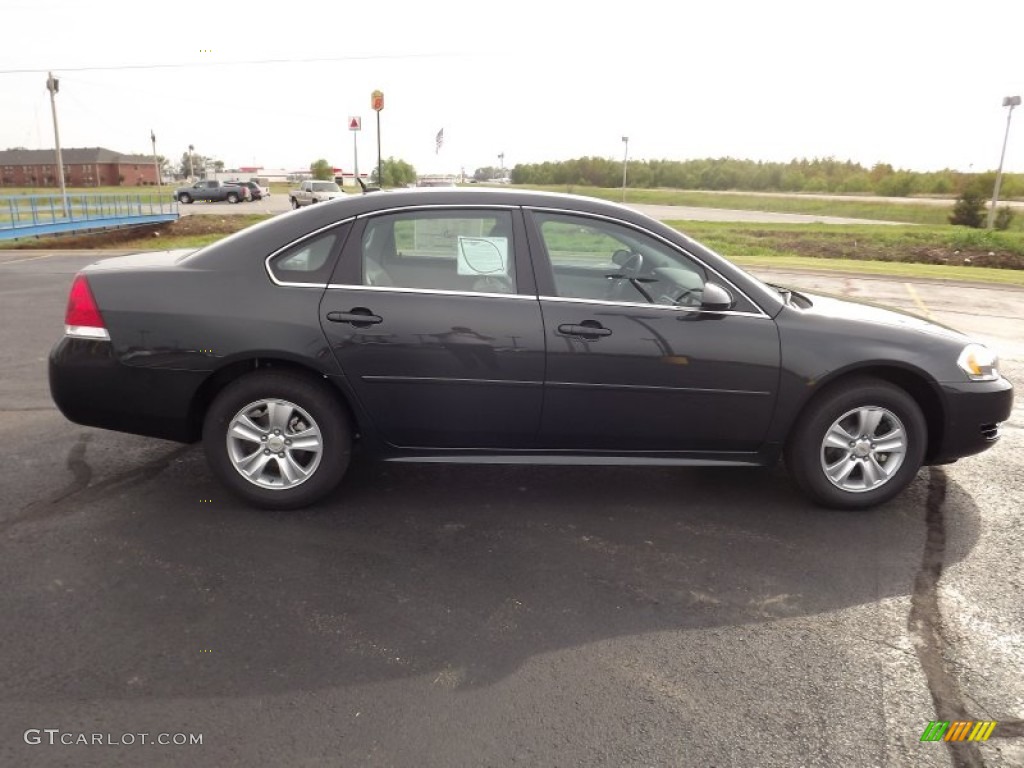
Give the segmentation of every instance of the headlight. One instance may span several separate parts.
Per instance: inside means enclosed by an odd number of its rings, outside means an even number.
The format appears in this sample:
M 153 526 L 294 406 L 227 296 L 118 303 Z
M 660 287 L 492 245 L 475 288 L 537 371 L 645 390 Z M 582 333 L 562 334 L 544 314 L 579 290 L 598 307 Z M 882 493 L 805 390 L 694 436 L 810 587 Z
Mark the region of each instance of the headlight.
M 999 378 L 998 363 L 998 357 L 995 352 L 980 344 L 969 344 L 962 350 L 957 361 L 958 366 L 964 371 L 971 380 L 978 381 L 994 381 Z

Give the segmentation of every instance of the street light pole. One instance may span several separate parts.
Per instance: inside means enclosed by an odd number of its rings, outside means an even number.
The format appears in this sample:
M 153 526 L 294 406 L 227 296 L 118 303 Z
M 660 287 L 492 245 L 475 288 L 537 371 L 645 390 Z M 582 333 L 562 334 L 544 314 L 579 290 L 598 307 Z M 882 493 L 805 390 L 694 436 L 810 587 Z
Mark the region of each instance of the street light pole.
M 628 148 L 629 136 L 623 136 L 622 141 L 624 144 L 623 177 L 622 188 L 622 199 L 624 203 L 626 199 L 627 176 L 628 158 Z
M 193 161 L 193 155 L 194 147 L 191 143 L 189 146 L 188 144 L 189 156 L 188 155 L 189 163 L 189 182 L 193 181 L 194 174 Z
M 500 167 L 501 178 L 504 178 L 505 174 L 504 173 L 504 152 L 500 152 L 498 156 Z
M 156 173 L 156 179 L 158 187 L 162 187 L 162 183 L 160 166 L 156 152 L 156 143 L 155 132 L 151 128 L 151 137 L 153 160 Z
M 992 202 L 988 214 L 986 228 L 989 230 L 993 229 L 995 215 L 1001 184 L 1002 174 L 1013 108 L 1021 104 L 1021 96 L 1013 96 L 1011 97 L 1004 97 L 1002 105 L 1008 108 L 1006 126 L 999 165 L 996 178 Z
M 50 94 L 55 140 L 55 150 L 58 175 L 61 192 L 63 216 L 69 216 L 69 209 L 66 190 L 61 148 L 60 143 L 56 108 L 55 103 L 55 95 L 59 90 L 59 80 L 52 75 L 52 72 L 48 72 L 47 87 Z

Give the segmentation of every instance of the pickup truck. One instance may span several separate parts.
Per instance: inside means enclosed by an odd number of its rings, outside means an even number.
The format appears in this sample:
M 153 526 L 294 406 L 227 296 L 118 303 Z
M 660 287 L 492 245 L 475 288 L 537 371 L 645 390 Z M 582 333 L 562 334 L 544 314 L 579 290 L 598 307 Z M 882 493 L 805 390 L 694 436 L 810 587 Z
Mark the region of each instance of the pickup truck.
M 237 203 L 243 200 L 250 200 L 251 196 L 247 188 L 231 183 L 212 180 L 202 180 L 189 187 L 178 188 L 175 192 L 175 197 L 180 203 L 189 204 L 195 201 L 226 201 L 230 203 Z
M 298 189 L 290 190 L 289 195 L 292 207 L 296 208 L 341 197 L 345 195 L 336 183 L 331 181 L 314 181 L 303 181 Z

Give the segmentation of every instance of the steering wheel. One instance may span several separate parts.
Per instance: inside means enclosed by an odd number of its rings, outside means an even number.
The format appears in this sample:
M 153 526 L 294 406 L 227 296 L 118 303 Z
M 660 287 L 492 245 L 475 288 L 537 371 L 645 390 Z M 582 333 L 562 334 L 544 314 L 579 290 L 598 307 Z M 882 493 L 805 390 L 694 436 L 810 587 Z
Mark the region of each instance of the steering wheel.
M 620 266 L 618 273 L 624 276 L 620 278 L 611 279 L 607 294 L 607 298 L 611 300 L 621 300 L 631 286 L 628 279 L 639 277 L 643 267 L 644 260 L 642 253 L 619 249 L 612 255 L 612 262 Z

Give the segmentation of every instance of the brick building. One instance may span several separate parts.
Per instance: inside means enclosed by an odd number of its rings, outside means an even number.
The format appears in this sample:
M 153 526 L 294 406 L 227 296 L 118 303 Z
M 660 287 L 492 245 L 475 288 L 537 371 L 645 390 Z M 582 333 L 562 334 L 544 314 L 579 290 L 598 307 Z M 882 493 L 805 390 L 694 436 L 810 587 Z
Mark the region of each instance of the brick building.
M 127 186 L 157 185 L 157 177 L 152 155 L 128 155 L 98 147 L 94 148 L 69 148 L 62 151 L 66 187 Z M 0 149 L 0 187 L 59 187 L 55 150 Z

